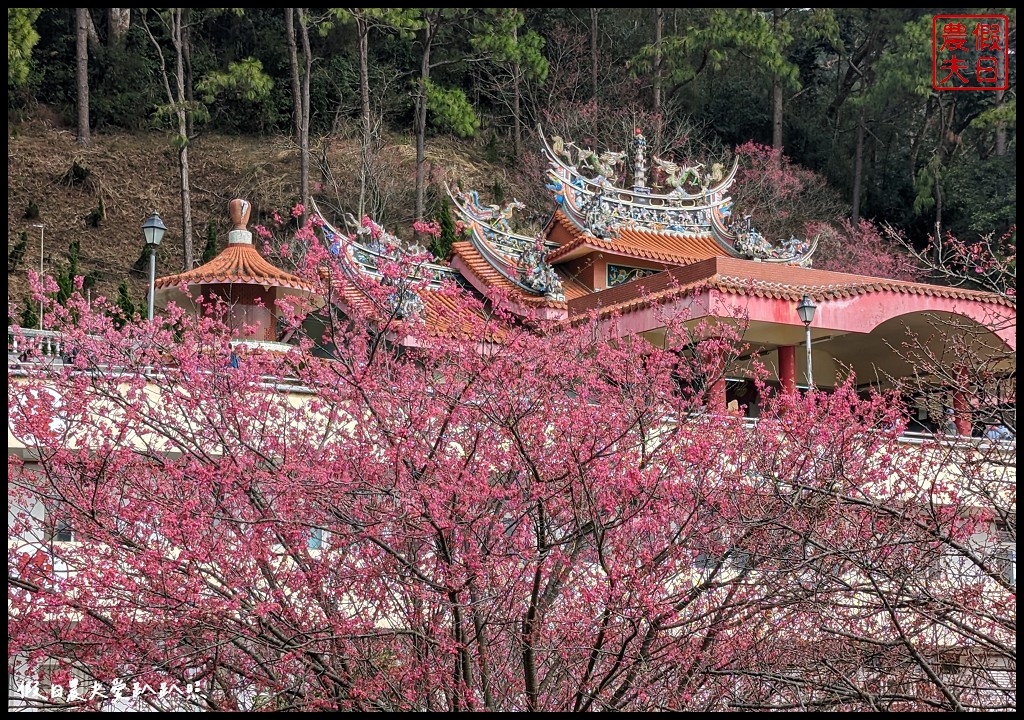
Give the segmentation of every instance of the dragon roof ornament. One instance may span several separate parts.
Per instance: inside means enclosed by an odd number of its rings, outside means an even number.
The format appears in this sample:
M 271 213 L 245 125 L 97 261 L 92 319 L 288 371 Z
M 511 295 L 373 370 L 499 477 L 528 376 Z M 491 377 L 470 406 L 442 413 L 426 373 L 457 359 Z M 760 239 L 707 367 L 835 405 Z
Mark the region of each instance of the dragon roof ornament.
M 328 221 L 312 200 L 313 213 L 319 218 L 330 253 L 339 259 L 339 264 L 348 277 L 359 287 L 367 278 L 394 289 L 387 298 L 397 318 L 414 318 L 422 314 L 424 304 L 417 291 L 421 287 L 438 290 L 445 281 L 458 282 L 458 274 L 451 268 L 419 259 L 426 251 L 417 245 L 404 250 L 400 240 L 368 217 L 359 222 L 349 213 L 345 219 L 350 232 L 342 232 Z M 389 261 L 409 266 L 403 277 L 392 277 L 382 272 L 383 264 Z
M 546 244 L 538 239 L 516 233 L 512 230 L 510 222 L 513 212 L 524 207 L 523 203 L 514 200 L 502 206 L 481 204 L 476 190 L 455 193 L 447 187 L 449 196 L 462 217 L 468 229 L 471 244 L 492 267 L 507 280 L 525 292 L 559 302 L 564 301 L 564 289 L 560 278 L 546 259 L 547 252 L 558 247 L 555 243 Z
M 314 213 L 319 219 L 331 254 L 341 260 L 342 269 L 357 276 L 369 276 L 379 280 L 381 276 L 380 267 L 384 261 L 408 261 L 410 268 L 408 273 L 410 280 L 427 281 L 432 289 L 437 289 L 446 280 L 457 281 L 458 275 L 453 269 L 436 263 L 419 261 L 417 258 L 426 252 L 418 246 L 403 250 L 403 242 L 367 216 L 360 223 L 349 213 L 345 218 L 349 231 L 341 231 L 326 219 L 313 200 L 312 205 Z
M 751 225 L 748 215 L 738 224 L 733 217 L 733 204 L 728 192 L 738 172 L 738 156 L 728 171 L 722 163 L 713 163 L 707 170 L 703 163 L 681 164 L 651 154 L 651 158 L 660 178 L 656 188 L 647 186 L 647 140 L 637 128 L 632 141 L 634 186 L 630 189 L 619 185 L 619 168 L 628 153 L 607 151 L 600 154 L 553 135 L 550 144 L 540 131 L 548 161 L 548 185 L 565 215 L 583 230 L 598 239 L 610 239 L 622 230 L 633 229 L 649 231 L 712 235 L 719 246 L 729 255 L 771 262 L 794 263 L 807 266 L 817 244 L 816 240 L 802 241 L 792 238 L 772 244 Z
M 728 226 L 729 233 L 735 238 L 731 244 L 740 256 L 759 261 L 767 262 L 795 264 L 806 267 L 811 266 L 812 256 L 817 246 L 818 237 L 802 240 L 792 237 L 771 244 L 754 226 L 749 215 L 745 215 Z

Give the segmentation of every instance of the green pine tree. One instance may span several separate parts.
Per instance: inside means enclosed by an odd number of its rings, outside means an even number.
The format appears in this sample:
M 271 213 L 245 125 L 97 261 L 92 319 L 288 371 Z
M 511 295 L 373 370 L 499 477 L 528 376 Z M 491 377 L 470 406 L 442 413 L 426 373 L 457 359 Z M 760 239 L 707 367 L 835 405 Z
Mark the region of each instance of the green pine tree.
M 8 275 L 16 274 L 18 266 L 23 259 L 26 252 L 28 235 L 27 231 L 22 231 L 19 235 L 19 239 L 10 249 L 8 257 Z
M 202 264 L 208 263 L 216 257 L 217 253 L 217 237 L 216 230 L 212 221 L 207 222 L 206 242 L 201 259 Z
M 24 328 L 36 328 L 39 323 L 39 317 L 35 310 L 35 303 L 27 296 L 20 314 L 20 325 Z
M 120 328 L 133 319 L 136 313 L 137 309 L 131 297 L 130 291 L 127 280 L 122 280 L 118 287 L 118 293 L 115 305 L 117 311 L 114 316 L 114 323 Z
M 453 243 L 458 239 L 456 235 L 455 222 L 451 214 L 450 203 L 447 197 L 443 197 L 436 217 L 441 229 L 441 235 L 434 240 L 430 248 L 435 257 L 441 260 L 445 260 L 448 256 L 451 250 Z
M 58 286 L 58 290 L 56 299 L 59 304 L 65 304 L 74 290 L 74 279 L 78 273 L 79 269 L 78 264 L 80 249 L 80 243 L 78 239 L 69 244 L 67 256 L 68 263 L 65 269 L 57 273 L 55 280 Z

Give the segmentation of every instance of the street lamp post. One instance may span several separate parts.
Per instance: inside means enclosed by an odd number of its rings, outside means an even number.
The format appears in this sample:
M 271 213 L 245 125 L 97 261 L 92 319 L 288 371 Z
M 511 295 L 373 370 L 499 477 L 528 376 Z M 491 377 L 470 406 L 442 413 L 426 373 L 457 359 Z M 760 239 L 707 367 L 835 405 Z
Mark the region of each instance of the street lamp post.
M 810 325 L 815 314 L 816 306 L 808 295 L 804 295 L 797 306 L 797 312 L 801 320 L 805 324 L 806 364 L 806 377 L 809 390 L 813 390 L 814 386 L 812 366 L 812 359 L 811 336 Z
M 146 243 L 150 248 L 149 296 L 148 301 L 148 318 L 151 322 L 154 317 L 155 275 L 156 269 L 156 251 L 166 231 L 166 227 L 155 210 L 146 220 L 142 226 Z
M 36 223 L 31 226 L 40 229 L 40 268 L 39 275 L 40 281 L 41 283 L 44 271 L 44 242 L 45 224 Z M 39 330 L 43 329 L 44 302 L 40 299 L 40 309 L 38 321 L 39 325 Z

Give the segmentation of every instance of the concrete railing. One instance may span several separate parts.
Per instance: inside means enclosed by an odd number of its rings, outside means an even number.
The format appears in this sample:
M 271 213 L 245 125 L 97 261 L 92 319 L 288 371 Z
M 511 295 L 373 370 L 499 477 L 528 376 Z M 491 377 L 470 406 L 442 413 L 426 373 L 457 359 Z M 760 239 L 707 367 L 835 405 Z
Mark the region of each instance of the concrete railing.
M 63 345 L 60 335 L 56 332 L 45 330 L 22 329 L 16 332 L 9 328 L 8 335 L 8 359 L 9 365 L 13 362 L 18 362 L 23 354 L 34 349 L 42 356 L 58 359 L 63 359 Z
M 16 333 L 9 328 L 8 335 L 8 367 L 26 362 L 25 353 L 33 349 L 39 354 L 32 357 L 48 362 L 61 363 L 68 361 L 63 352 L 64 348 L 60 335 L 56 332 L 45 330 L 22 329 Z M 914 432 L 905 432 L 900 437 L 900 441 L 909 444 L 920 444 L 937 441 L 946 444 L 953 444 L 986 448 L 995 448 L 1012 452 L 1016 447 L 1016 437 L 1005 439 L 992 439 L 958 435 L 949 435 Z M 279 342 L 251 340 L 231 340 L 231 349 L 240 348 L 278 352 L 286 352 L 293 350 L 295 346 Z M 310 389 L 303 386 L 286 383 L 271 383 L 279 390 L 309 393 Z M 743 420 L 744 425 L 750 428 L 756 427 L 758 419 L 746 417 Z M 148 368 L 148 374 L 159 374 L 159 368 Z

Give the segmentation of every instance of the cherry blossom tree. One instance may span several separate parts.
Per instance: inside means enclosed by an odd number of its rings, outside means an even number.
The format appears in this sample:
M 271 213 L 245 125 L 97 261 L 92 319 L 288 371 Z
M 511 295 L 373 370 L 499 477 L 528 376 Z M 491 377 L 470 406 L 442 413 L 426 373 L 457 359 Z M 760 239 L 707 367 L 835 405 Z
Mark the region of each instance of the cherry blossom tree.
M 892 395 L 859 396 L 852 381 L 830 393 L 769 395 L 756 429 L 708 404 L 731 359 L 741 353 L 742 322 L 701 326 L 668 316 L 663 347 L 639 337 L 609 337 L 598 321 L 525 327 L 502 312 L 500 297 L 484 303 L 452 284 L 429 288 L 423 278 L 399 287 L 421 298 L 420 312 L 399 312 L 395 286 L 410 274 L 400 258 L 381 266 L 382 281 L 358 297 L 334 286 L 319 358 L 309 338 L 283 354 L 233 345 L 220 307 L 197 319 L 172 308 L 154 323 L 113 323 L 102 302 L 74 298 L 46 314 L 62 341 L 60 359 L 23 337 L 20 362 L 9 366 L 9 430 L 26 449 L 9 455 L 9 673 L 43 681 L 27 705 L 93 708 L 118 701 L 160 709 L 426 711 L 832 709 L 855 710 L 989 709 L 1015 708 L 1015 591 L 990 527 L 1016 525 L 1013 475 L 977 460 L 973 446 L 902 444 L 903 406 Z M 306 251 L 309 277 L 339 279 L 344 271 L 325 253 Z
M 806 233 L 805 223 L 813 219 L 818 222 L 831 222 L 843 216 L 843 204 L 838 195 L 831 191 L 824 177 L 793 162 L 778 148 L 748 142 L 735 148 L 741 165 L 732 192 L 737 210 L 758 208 L 752 218 L 754 225 L 768 238 L 785 238 L 793 235 L 800 236 Z
M 901 245 L 895 245 L 889 240 L 887 232 L 871 221 L 861 218 L 855 226 L 845 219 L 838 220 L 834 223 L 805 223 L 805 231 L 809 236 L 818 238 L 815 267 L 876 277 L 910 281 L 923 281 L 927 273 L 910 253 L 906 252 Z
M 947 233 L 939 238 L 931 237 L 924 243 L 916 243 L 889 225 L 884 231 L 889 243 L 902 249 L 922 270 L 922 274 L 935 282 L 954 287 L 991 292 L 1000 298 L 1000 303 L 992 306 L 984 325 L 953 315 L 936 315 L 930 318 L 928 333 L 909 334 L 897 351 L 918 370 L 916 378 L 927 378 L 932 385 L 940 384 L 959 407 L 958 414 L 970 412 L 971 422 L 961 418 L 962 432 L 974 431 L 978 434 L 1009 438 L 1016 437 L 1016 353 L 994 334 L 1016 334 L 1016 227 L 1000 236 L 989 234 L 970 240 Z M 916 391 L 912 378 L 903 383 L 907 392 Z

